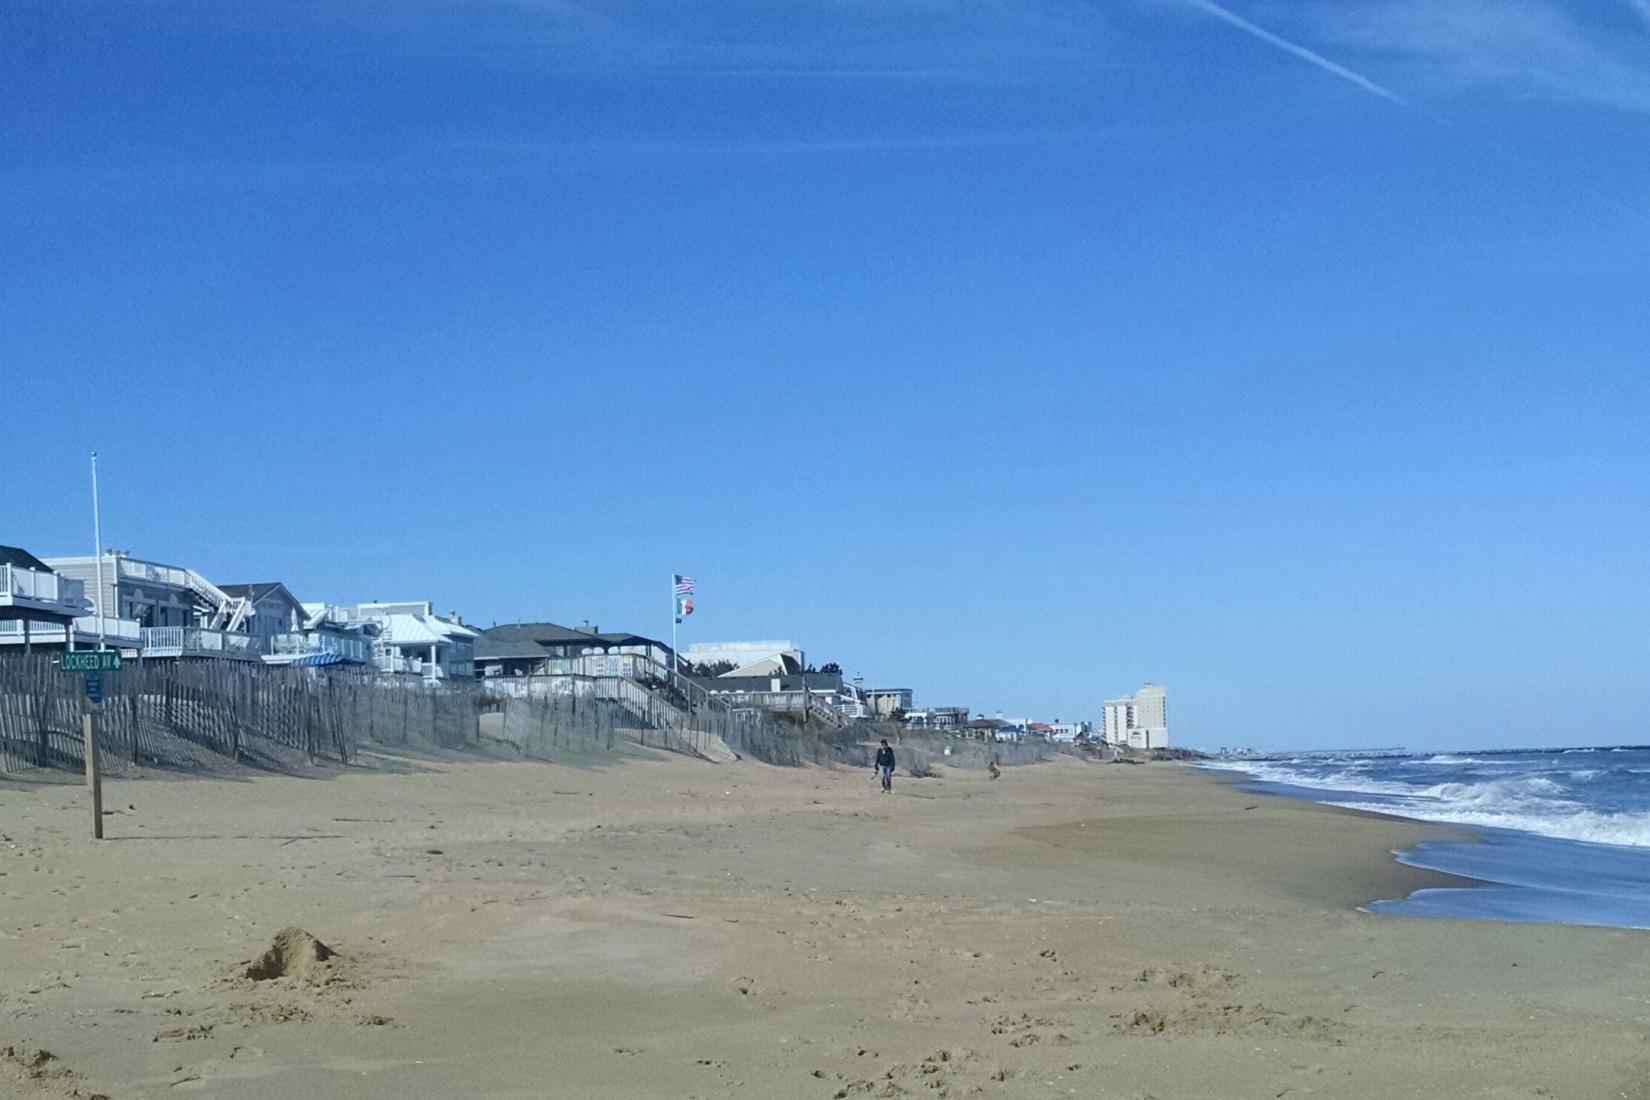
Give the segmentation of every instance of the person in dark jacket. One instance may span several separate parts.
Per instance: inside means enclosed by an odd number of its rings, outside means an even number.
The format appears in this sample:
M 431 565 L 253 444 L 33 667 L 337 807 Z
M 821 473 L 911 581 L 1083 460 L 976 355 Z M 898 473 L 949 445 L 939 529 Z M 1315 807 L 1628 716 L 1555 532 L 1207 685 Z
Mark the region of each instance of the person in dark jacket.
M 891 781 L 896 762 L 894 752 L 887 741 L 883 739 L 875 757 L 875 765 L 879 777 L 881 788 L 884 793 L 891 791 Z

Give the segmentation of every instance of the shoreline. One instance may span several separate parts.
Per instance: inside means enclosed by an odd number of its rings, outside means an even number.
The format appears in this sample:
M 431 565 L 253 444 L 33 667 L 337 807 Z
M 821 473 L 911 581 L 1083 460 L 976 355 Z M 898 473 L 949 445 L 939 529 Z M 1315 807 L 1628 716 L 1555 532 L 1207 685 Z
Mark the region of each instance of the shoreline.
M 84 792 L 74 786 L 0 784 L 0 1046 L 51 1051 L 48 1078 L 0 1057 L 0 1090 L 39 1100 L 102 1092 L 116 1100 L 151 1100 L 192 1092 L 241 1099 L 544 1096 L 619 1100 L 1005 1096 L 1246 1097 L 1312 1092 L 1357 1100 L 1420 1095 L 1593 1097 L 1641 1087 L 1642 938 L 1606 929 L 1384 918 L 1354 907 L 1453 878 L 1397 864 L 1392 850 L 1452 829 L 1254 793 L 1174 763 L 1121 768 L 1066 759 L 1004 770 L 1002 779 L 941 766 L 939 779 L 896 778 L 893 796 L 880 795 L 868 769 L 717 765 L 645 750 L 571 755 L 555 763 L 492 760 L 461 753 L 391 754 L 315 775 L 110 781 L 107 843 L 85 841 Z M 340 953 L 330 980 L 248 981 L 243 968 L 291 925 L 307 930 Z
M 1491 884 L 1487 881 L 1403 861 L 1404 855 L 1426 844 L 1477 844 L 1483 842 L 1483 833 L 1474 826 L 1422 820 L 1392 813 L 1341 806 L 1269 790 L 1267 783 L 1244 773 L 1202 768 L 1195 764 L 1184 764 L 1185 770 L 1218 785 L 1255 798 L 1273 798 L 1281 803 L 1389 823 L 1406 831 L 1386 854 L 1387 859 L 1415 876 L 1383 877 L 1382 882 L 1393 882 L 1403 893 L 1392 897 L 1368 897 L 1360 902 L 1350 902 L 1354 909 L 1369 915 L 1397 915 L 1392 912 L 1380 913 L 1367 908 L 1377 902 L 1397 902 L 1421 891 L 1440 889 L 1480 889 Z
M 1394 829 L 1392 847 L 1385 850 L 1385 859 L 1403 873 L 1371 874 L 1370 881 L 1383 883 L 1382 889 L 1395 889 L 1403 892 L 1390 896 L 1370 897 L 1348 902 L 1356 911 L 1378 915 L 1366 907 L 1375 903 L 1402 900 L 1421 890 L 1442 889 L 1475 889 L 1488 885 L 1487 881 L 1402 862 L 1402 855 L 1422 845 L 1435 843 L 1474 844 L 1481 842 L 1481 834 L 1471 826 L 1432 822 L 1369 810 L 1316 802 L 1266 789 L 1266 783 L 1240 773 L 1202 768 L 1193 763 L 1181 764 L 1189 773 L 1245 796 L 1275 800 L 1284 805 L 1305 808 L 1311 812 L 1344 815 L 1386 824 Z

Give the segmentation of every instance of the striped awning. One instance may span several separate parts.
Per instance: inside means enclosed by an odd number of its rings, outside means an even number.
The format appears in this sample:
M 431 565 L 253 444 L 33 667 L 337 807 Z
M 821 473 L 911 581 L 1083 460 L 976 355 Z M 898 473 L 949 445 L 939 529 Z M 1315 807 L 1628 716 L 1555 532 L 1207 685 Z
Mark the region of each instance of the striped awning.
M 349 663 L 348 659 L 339 654 L 331 652 L 319 652 L 301 656 L 293 660 L 290 664 L 304 666 L 328 666 Z

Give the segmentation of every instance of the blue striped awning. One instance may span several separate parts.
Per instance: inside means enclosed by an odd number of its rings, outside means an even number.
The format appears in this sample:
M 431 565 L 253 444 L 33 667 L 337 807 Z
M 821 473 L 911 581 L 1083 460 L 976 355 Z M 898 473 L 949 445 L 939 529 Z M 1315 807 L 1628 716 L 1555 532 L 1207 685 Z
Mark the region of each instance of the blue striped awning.
M 319 652 L 301 656 L 293 660 L 290 664 L 304 666 L 328 666 L 349 663 L 347 659 L 339 654 L 330 652 Z

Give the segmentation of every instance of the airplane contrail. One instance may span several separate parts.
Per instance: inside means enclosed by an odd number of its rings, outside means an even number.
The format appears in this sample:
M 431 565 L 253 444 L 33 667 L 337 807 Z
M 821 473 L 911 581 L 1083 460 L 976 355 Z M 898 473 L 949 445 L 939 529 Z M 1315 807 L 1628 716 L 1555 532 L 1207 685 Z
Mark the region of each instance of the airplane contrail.
M 1409 110 L 1420 110 L 1415 105 L 1389 89 L 1309 49 L 1265 29 L 1210 0 L 1180 0 L 1185 3 L 1221 20 L 1266 43 L 1293 55 L 1376 96 Z M 1650 0 L 1633 0 L 1638 4 L 1650 12 Z

